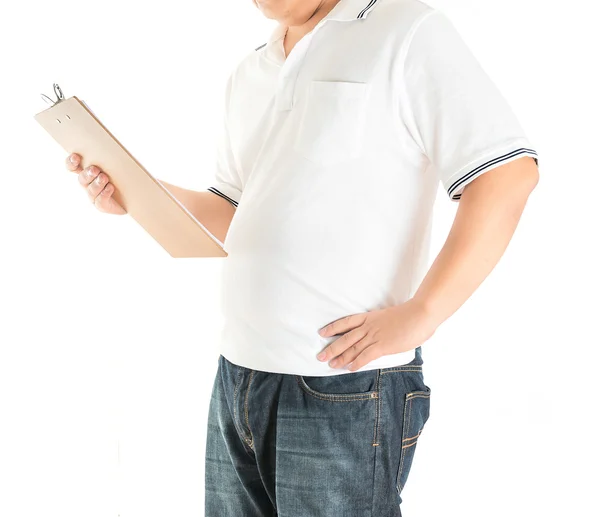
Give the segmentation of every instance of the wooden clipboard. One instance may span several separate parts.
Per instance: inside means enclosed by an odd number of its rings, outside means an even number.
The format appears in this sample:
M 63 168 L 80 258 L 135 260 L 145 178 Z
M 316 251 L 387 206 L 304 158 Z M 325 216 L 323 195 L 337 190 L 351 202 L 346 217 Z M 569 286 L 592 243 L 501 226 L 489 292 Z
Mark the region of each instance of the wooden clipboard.
M 59 100 L 53 101 L 43 94 L 44 100 L 54 102 L 51 107 L 35 115 L 35 119 L 63 148 L 68 154 L 75 153 L 82 155 L 82 167 L 95 165 L 105 172 L 115 187 L 113 197 L 142 228 L 151 236 L 174 258 L 209 257 L 227 257 L 226 253 L 221 242 L 213 235 L 157 180 L 139 163 L 96 117 L 83 101 L 74 96 L 66 99 L 56 83 L 53 87 Z

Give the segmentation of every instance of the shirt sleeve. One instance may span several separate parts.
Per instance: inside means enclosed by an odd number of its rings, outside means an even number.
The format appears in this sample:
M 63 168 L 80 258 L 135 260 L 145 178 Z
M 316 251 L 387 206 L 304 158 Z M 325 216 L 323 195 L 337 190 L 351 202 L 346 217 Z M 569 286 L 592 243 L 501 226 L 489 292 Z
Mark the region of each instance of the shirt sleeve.
M 235 207 L 237 207 L 241 197 L 243 187 L 242 178 L 236 163 L 232 149 L 228 124 L 229 111 L 228 109 L 232 83 L 232 74 L 227 81 L 225 91 L 225 103 L 224 114 L 217 143 L 216 158 L 216 170 L 211 184 L 207 190 L 227 200 Z
M 400 115 L 405 125 L 421 150 L 428 158 L 451 200 L 458 201 L 466 185 L 489 170 L 524 156 L 532 156 L 538 166 L 537 154 L 510 105 L 484 70 L 447 15 L 438 9 L 433 8 L 415 23 L 404 45 L 404 55 L 401 93 L 399 103 Z

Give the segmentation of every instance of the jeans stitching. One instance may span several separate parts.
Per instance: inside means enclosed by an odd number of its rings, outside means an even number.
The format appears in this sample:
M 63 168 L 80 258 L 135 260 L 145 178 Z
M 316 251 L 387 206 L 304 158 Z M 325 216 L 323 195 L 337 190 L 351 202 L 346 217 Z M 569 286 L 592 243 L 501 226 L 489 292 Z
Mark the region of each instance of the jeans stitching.
M 239 367 L 236 379 L 233 398 L 234 420 L 234 424 L 238 429 L 237 416 L 237 405 L 236 403 L 237 399 L 237 395 L 242 375 L 242 369 L 240 368 Z M 239 433 L 239 428 L 238 431 Z
M 374 399 L 379 397 L 379 393 L 377 390 L 358 394 L 325 394 L 317 392 L 308 386 L 301 375 L 295 375 L 297 383 L 299 384 L 300 388 L 311 396 L 318 399 L 335 402 L 343 402 L 365 400 Z
M 409 393 L 408 392 L 407 396 L 409 399 L 418 398 L 428 398 L 430 397 L 430 393 L 428 392 L 420 391 L 417 391 Z
M 405 402 L 403 416 L 403 426 L 401 446 L 401 453 L 400 464 L 397 476 L 397 490 L 399 495 L 403 488 L 401 481 L 404 469 L 405 451 L 408 448 L 417 444 L 417 439 L 423 431 L 423 426 L 417 434 L 411 437 L 405 437 L 408 433 L 412 410 L 412 400 L 416 398 L 429 398 L 431 394 L 430 391 L 425 391 L 419 390 L 406 393 L 405 398 Z M 412 443 L 404 444 L 405 441 L 409 441 L 413 439 Z M 408 407 L 408 414 L 407 411 L 407 405 Z
M 245 399 L 245 413 L 246 427 L 250 435 L 250 440 L 244 438 L 248 441 L 248 445 L 253 449 L 253 436 L 249 425 L 248 402 L 249 394 L 250 390 L 250 386 L 254 376 L 254 370 L 252 370 L 249 377 L 248 386 Z
M 381 396 L 378 396 L 375 405 L 375 428 L 373 432 L 373 446 L 379 446 L 379 428 L 381 421 Z M 375 381 L 375 388 L 377 393 L 381 394 L 381 368 L 377 372 L 377 378 Z
M 244 443 L 249 446 L 249 455 L 253 455 L 254 451 L 250 445 L 249 441 L 244 434 L 243 430 L 241 428 L 241 423 L 238 422 L 237 413 L 237 405 L 236 403 L 237 399 L 237 395 L 241 384 L 243 369 L 239 367 L 236 379 L 233 400 L 234 414 L 233 418 L 233 422 L 238 434 Z
M 411 437 L 404 438 L 402 441 L 403 442 L 414 440 L 418 438 L 421 434 L 423 430 L 422 428 L 417 434 Z M 411 443 L 410 445 L 412 445 Z M 404 448 L 404 445 L 403 446 Z
M 379 446 L 378 440 L 379 438 L 379 430 L 381 414 L 381 396 L 379 396 L 375 402 L 375 422 L 374 429 L 373 446 Z M 371 509 L 371 513 L 373 516 L 375 509 L 375 495 L 377 464 L 377 454 L 380 449 L 373 449 L 374 453 L 373 462 L 372 496 Z M 381 394 L 381 376 L 380 378 L 381 369 L 378 369 L 376 376 L 376 389 L 379 394 Z
M 379 445 L 378 441 L 379 435 L 380 416 L 381 410 L 381 398 L 382 397 L 378 396 L 376 401 L 375 412 L 375 421 L 373 442 L 372 445 L 377 446 Z M 380 370 L 377 370 L 376 377 L 376 392 L 381 394 L 380 379 Z
M 400 372 L 404 371 L 408 372 L 415 371 L 422 371 L 423 367 L 421 366 L 408 366 L 404 367 L 401 367 L 389 369 L 381 370 L 381 374 L 383 374 L 395 372 Z
M 411 400 L 407 395 L 404 406 L 403 415 L 403 425 L 402 436 L 405 436 L 408 432 L 408 421 L 410 413 L 410 407 L 412 404 Z M 397 475 L 397 488 L 398 492 L 402 491 L 402 486 L 401 479 L 403 472 L 403 466 L 405 455 L 404 449 L 405 448 L 401 447 L 401 453 L 399 469 Z M 407 407 L 409 408 L 408 415 L 407 414 Z

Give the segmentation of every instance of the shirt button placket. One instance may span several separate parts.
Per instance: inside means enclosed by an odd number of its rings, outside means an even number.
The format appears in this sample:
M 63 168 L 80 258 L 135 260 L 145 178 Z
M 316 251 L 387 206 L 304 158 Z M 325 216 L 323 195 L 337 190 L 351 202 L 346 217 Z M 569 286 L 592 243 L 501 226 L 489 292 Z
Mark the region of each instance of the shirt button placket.
M 279 111 L 283 111 L 290 110 L 292 106 L 292 99 L 293 85 L 294 81 L 292 77 L 293 72 L 286 65 L 278 81 L 277 100 L 277 107 Z
M 291 110 L 293 106 L 293 97 L 295 85 L 299 70 L 309 45 L 312 38 L 312 34 L 306 36 L 298 42 L 282 66 L 280 76 L 278 80 L 277 99 L 277 110 L 282 111 Z

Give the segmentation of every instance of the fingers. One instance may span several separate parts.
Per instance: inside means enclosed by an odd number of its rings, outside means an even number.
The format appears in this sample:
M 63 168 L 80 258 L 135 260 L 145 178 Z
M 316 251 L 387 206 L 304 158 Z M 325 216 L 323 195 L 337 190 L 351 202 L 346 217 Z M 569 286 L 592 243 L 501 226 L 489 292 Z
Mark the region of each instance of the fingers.
M 106 174 L 102 173 L 100 169 L 96 166 L 92 165 L 80 171 L 78 178 L 79 183 L 87 190 L 90 195 L 96 196 L 102 189 L 97 187 L 103 187 L 106 183 Z
M 350 363 L 352 363 L 368 346 L 373 344 L 371 338 L 368 334 L 364 334 L 361 338 L 354 342 L 339 355 L 335 356 L 333 360 L 329 362 L 330 367 L 337 368 L 343 368 Z
M 108 177 L 97 167 L 92 165 L 83 170 L 79 175 L 79 183 L 86 188 L 88 194 L 93 200 L 108 183 Z
M 359 369 L 382 356 L 383 355 L 376 345 L 371 345 L 366 348 L 348 365 L 347 369 L 350 371 L 355 371 Z
M 66 157 L 66 166 L 69 171 L 76 172 L 80 172 L 81 170 L 81 156 L 75 153 L 74 153 Z
M 317 359 L 324 361 L 331 359 L 335 359 L 328 364 L 333 367 L 340 367 L 350 362 L 352 358 L 356 356 L 356 349 L 363 346 L 368 335 L 367 330 L 363 327 L 357 327 L 343 335 L 329 344 L 322 352 L 317 355 Z
M 112 198 L 115 188 L 113 184 L 109 182 L 109 177 L 98 166 L 92 165 L 83 169 L 81 156 L 75 153 L 71 153 L 66 159 L 66 166 L 68 170 L 78 173 L 78 182 L 86 191 L 89 201 L 94 204 L 97 209 L 103 212 L 120 215 L 128 213 L 123 207 Z
M 323 337 L 326 337 L 344 333 L 363 324 L 367 316 L 362 313 L 350 315 L 341 318 L 321 328 L 318 333 Z
M 109 181 L 108 176 L 95 165 L 92 165 L 80 171 L 78 178 L 79 182 L 86 191 L 90 202 L 94 203 L 97 207 L 101 208 L 103 203 L 103 198 L 109 199 L 114 190 L 114 186 Z M 99 207 L 98 203 L 102 204 Z
M 94 199 L 95 207 L 104 212 L 116 213 L 111 205 L 116 203 L 110 198 L 114 191 L 114 187 L 111 183 L 107 183 L 100 192 Z

